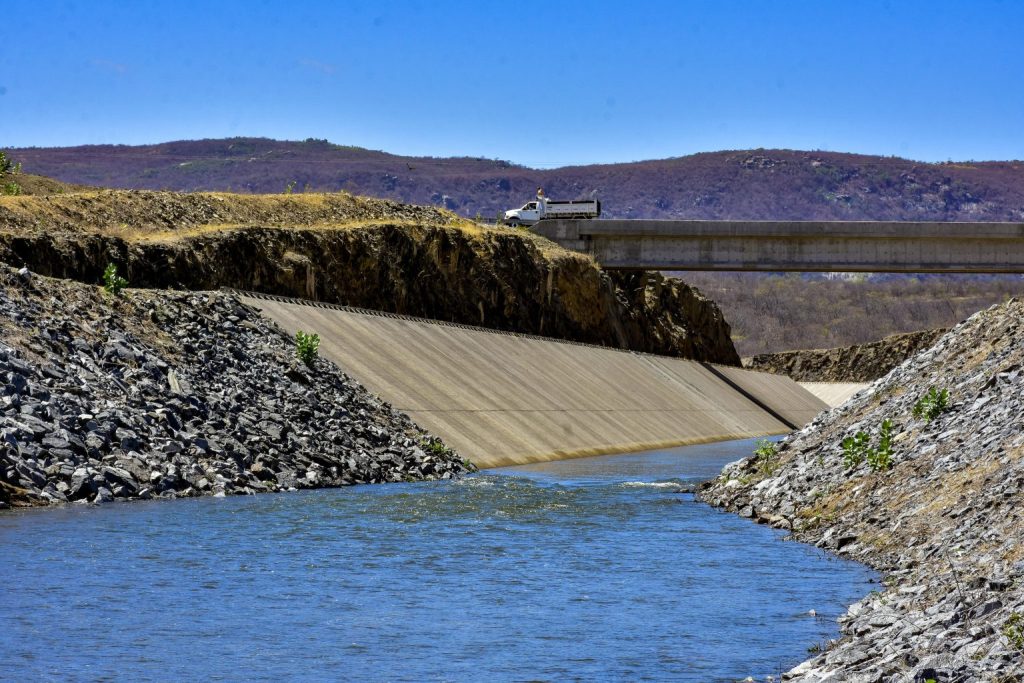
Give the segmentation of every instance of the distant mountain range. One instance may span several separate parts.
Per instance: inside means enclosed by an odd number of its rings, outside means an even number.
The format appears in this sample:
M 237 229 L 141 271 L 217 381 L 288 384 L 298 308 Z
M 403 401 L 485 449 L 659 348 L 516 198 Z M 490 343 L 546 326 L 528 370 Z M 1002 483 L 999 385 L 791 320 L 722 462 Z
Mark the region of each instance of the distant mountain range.
M 406 157 L 312 139 L 296 142 L 251 137 L 173 142 L 140 146 L 105 145 L 53 148 L 17 148 L 8 151 L 27 171 L 71 183 L 137 189 L 206 190 L 264 193 L 341 190 L 417 204 L 442 205 L 463 215 L 493 217 L 500 210 L 516 207 L 531 198 L 539 185 L 554 199 L 601 198 L 605 217 L 628 218 L 925 220 L 972 221 L 1024 221 L 1024 161 L 971 162 L 930 164 L 897 158 L 829 152 L 781 150 L 722 151 L 660 160 L 536 170 L 502 161 L 479 158 Z

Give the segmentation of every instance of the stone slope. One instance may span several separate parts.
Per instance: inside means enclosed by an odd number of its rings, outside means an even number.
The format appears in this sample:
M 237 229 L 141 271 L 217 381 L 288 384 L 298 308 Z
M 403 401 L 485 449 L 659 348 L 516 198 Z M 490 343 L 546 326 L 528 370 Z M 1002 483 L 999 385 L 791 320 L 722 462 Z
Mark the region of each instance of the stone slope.
M 905 360 L 933 345 L 947 330 L 937 329 L 891 335 L 875 342 L 828 349 L 797 350 L 756 355 L 742 360 L 744 367 L 754 370 L 786 375 L 799 382 L 871 382 L 885 375 Z
M 585 256 L 565 250 L 527 231 L 480 226 L 436 208 L 411 206 L 341 194 L 256 196 L 109 191 L 41 197 L 0 197 L 0 261 L 48 275 L 96 283 L 109 262 L 117 265 L 135 287 L 205 290 L 228 287 L 296 297 L 725 364 L 740 365 L 719 307 L 683 282 L 654 273 L 606 273 Z
M 253 310 L 224 293 L 181 293 L 129 290 L 115 297 L 96 287 L 13 272 L 0 269 L 0 507 L 80 501 L 250 493 L 374 482 L 448 478 L 468 470 L 461 457 L 438 446 L 425 432 L 321 358 L 308 367 L 294 360 L 294 341 Z
M 783 441 L 776 458 L 750 458 L 728 466 L 720 477 L 702 486 L 699 497 L 712 504 L 791 531 L 798 539 L 869 564 L 887 573 L 886 590 L 854 604 L 842 621 L 842 639 L 792 672 L 789 678 L 804 681 L 1020 681 L 1024 666 L 1024 513 L 1020 502 L 1024 487 L 1024 333 L 1024 303 L 1014 300 L 978 313 L 951 330 L 932 347 L 903 363 L 851 402 L 823 414 L 804 429 Z M 843 440 L 863 430 L 876 448 L 880 445 L 880 427 L 885 418 L 893 422 L 892 468 L 873 471 L 866 462 L 850 463 L 844 459 Z M 949 390 L 950 407 L 930 421 L 914 415 L 914 405 L 932 388 Z

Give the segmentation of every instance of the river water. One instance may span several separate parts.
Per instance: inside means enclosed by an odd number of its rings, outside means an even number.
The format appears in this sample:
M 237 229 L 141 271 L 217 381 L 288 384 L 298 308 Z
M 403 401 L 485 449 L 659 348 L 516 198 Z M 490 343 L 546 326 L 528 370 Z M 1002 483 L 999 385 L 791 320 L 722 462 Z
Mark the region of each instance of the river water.
M 807 648 L 836 634 L 835 618 L 871 589 L 872 571 L 798 543 L 784 542 L 780 533 L 695 502 L 678 487 L 714 476 L 724 463 L 750 453 L 752 442 L 736 442 L 494 470 L 455 482 L 380 485 L 263 496 L 126 503 L 0 514 L 0 680 L 260 680 L 514 681 L 529 680 L 627 680 L 726 681 L 777 674 L 807 658 Z

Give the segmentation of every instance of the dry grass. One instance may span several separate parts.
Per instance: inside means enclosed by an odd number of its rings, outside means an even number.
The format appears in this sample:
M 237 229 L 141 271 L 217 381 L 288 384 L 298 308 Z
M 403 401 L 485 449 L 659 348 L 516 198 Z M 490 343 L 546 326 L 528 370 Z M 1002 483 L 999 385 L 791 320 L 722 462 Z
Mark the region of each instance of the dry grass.
M 527 241 L 549 262 L 582 262 L 589 266 L 595 265 L 590 257 L 569 251 L 527 230 L 478 223 L 437 207 L 414 206 L 385 200 L 355 196 L 345 192 L 259 195 L 212 192 L 192 193 L 104 190 L 88 190 L 45 196 L 20 196 L 0 197 L 0 234 L 14 235 L 49 234 L 89 234 L 115 238 L 138 243 L 168 243 L 245 230 L 269 229 L 327 232 L 394 227 L 456 230 L 477 240 L 518 238 Z
M 214 223 L 177 230 L 163 230 L 142 233 L 126 226 L 102 230 L 101 234 L 120 238 L 130 241 L 144 243 L 168 243 L 222 233 L 243 230 L 266 230 L 266 226 L 225 223 Z M 272 226 L 276 230 L 295 230 L 319 232 L 344 231 L 388 226 L 409 227 L 420 227 L 418 223 L 408 220 L 373 220 L 365 221 L 353 220 L 338 223 L 305 225 L 284 225 Z M 485 232 L 474 224 L 450 226 L 461 232 L 475 236 L 482 236 Z

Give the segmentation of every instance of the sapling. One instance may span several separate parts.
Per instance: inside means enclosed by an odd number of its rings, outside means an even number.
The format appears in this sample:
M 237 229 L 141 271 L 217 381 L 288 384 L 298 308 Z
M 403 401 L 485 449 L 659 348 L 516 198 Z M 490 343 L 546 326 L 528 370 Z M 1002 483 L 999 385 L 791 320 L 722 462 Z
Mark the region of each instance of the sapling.
M 318 355 L 318 351 L 320 343 L 320 336 L 316 333 L 308 334 L 300 330 L 296 334 L 296 356 L 304 363 L 308 366 L 311 366 Z
M 105 269 L 103 274 L 104 288 L 107 293 L 114 295 L 119 295 L 122 290 L 130 283 L 124 278 L 119 276 L 117 272 L 117 268 L 115 264 L 111 263 Z
M 940 415 L 940 414 L 949 410 L 949 393 L 947 389 L 938 390 L 932 385 L 926 394 L 919 399 L 913 406 L 912 413 L 915 418 L 923 418 L 926 422 L 930 422 Z

